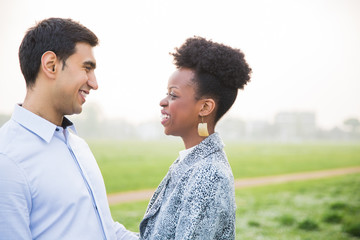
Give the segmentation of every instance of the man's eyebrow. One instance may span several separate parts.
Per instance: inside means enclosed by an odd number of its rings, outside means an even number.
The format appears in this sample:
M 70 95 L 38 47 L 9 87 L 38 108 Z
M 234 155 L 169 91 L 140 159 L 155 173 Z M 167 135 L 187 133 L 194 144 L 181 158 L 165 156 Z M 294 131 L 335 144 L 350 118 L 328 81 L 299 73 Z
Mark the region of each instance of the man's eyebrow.
M 92 61 L 86 61 L 82 64 L 85 66 L 89 66 L 93 69 L 97 68 L 96 67 L 96 63 Z

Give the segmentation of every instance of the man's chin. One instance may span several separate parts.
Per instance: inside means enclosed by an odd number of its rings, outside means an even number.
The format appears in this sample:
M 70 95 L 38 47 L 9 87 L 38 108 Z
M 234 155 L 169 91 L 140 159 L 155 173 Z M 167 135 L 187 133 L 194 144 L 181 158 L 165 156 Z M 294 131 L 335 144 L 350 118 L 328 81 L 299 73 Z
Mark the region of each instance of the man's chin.
M 80 114 L 82 111 L 82 109 L 79 110 L 73 113 L 76 114 Z
M 69 112 L 66 114 L 64 115 L 76 115 L 81 113 L 82 111 L 82 107 L 74 109 L 70 112 Z

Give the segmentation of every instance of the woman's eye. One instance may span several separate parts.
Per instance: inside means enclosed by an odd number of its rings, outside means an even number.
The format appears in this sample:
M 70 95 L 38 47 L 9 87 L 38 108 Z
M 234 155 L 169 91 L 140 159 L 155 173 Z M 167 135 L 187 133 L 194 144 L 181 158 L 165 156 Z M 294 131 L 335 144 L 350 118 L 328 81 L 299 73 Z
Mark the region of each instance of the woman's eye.
M 166 94 L 169 96 L 170 96 L 171 99 L 175 99 L 177 96 L 172 92 Z

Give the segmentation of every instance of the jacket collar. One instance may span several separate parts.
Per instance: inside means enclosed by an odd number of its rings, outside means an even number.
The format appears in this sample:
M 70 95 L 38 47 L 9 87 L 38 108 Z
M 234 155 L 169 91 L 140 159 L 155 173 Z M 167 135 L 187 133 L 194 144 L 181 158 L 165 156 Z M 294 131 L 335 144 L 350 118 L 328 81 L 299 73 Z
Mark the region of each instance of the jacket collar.
M 213 133 L 193 148 L 191 152 L 181 161 L 177 164 L 173 164 L 171 167 L 171 184 L 176 184 L 181 177 L 182 177 L 184 173 L 188 171 L 192 166 L 206 158 L 210 155 L 223 149 L 224 145 L 218 133 Z
M 203 159 L 212 154 L 223 149 L 224 145 L 218 133 L 216 132 L 209 136 L 201 142 L 196 146 L 194 148 L 185 158 L 184 161 L 191 165 L 200 160 Z

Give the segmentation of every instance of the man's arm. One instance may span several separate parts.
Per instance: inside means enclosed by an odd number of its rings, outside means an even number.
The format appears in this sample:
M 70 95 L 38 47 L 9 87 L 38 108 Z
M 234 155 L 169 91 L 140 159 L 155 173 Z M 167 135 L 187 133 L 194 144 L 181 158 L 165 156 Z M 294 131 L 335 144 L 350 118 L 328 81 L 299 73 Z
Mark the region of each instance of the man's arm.
M 139 238 L 140 237 L 136 234 L 128 230 L 121 224 L 117 222 L 114 222 L 114 227 L 116 232 L 117 240 L 138 240 Z
M 6 156 L 0 153 L 0 240 L 15 239 L 32 239 L 29 226 L 30 224 L 29 216 L 31 205 L 31 197 L 27 182 L 23 172 L 13 161 Z

